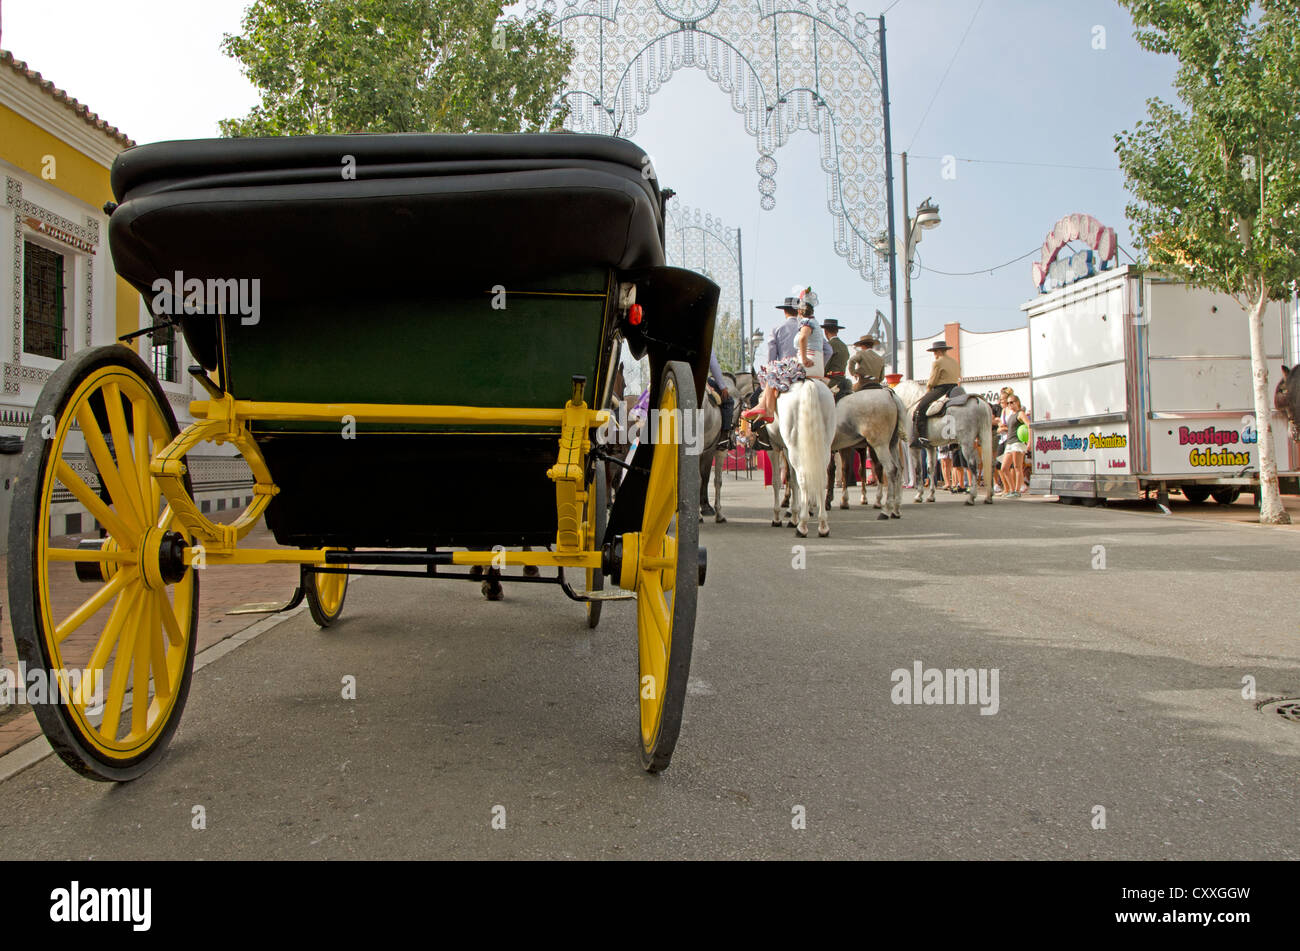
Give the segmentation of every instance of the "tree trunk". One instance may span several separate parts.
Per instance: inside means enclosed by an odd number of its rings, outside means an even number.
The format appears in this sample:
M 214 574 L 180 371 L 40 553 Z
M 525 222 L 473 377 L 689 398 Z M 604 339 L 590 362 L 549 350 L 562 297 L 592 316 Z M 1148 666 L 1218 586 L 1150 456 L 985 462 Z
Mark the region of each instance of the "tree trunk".
M 1267 288 L 1261 283 L 1257 298 L 1248 318 L 1252 368 L 1253 395 L 1259 453 L 1261 496 L 1259 520 L 1261 524 L 1289 524 L 1291 520 L 1282 503 L 1280 494 L 1272 431 L 1272 407 L 1268 391 L 1267 362 L 1263 340 L 1262 319 L 1268 304 Z

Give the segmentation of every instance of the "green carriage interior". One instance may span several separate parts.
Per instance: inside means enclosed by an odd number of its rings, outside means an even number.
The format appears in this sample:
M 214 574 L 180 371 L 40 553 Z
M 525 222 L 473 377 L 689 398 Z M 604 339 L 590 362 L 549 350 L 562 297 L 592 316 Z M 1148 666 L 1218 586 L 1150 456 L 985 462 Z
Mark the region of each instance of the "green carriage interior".
M 110 241 L 118 272 L 151 300 L 157 279 L 260 280 L 257 316 L 184 315 L 179 318 L 195 358 L 238 400 L 560 408 L 570 396 L 574 375 L 586 376 L 586 401 L 595 406 L 609 379 L 616 335 L 647 348 L 635 329 L 618 325 L 616 283 L 629 279 L 665 313 L 664 338 L 685 341 L 673 359 L 687 359 L 702 378 L 710 344 L 717 287 L 694 275 L 664 273 L 660 193 L 641 150 L 623 139 L 565 134 L 506 136 L 338 136 L 161 143 L 123 152 L 112 170 L 119 205 L 110 218 Z M 346 438 L 343 418 L 337 424 L 257 421 L 252 427 L 279 491 L 266 516 L 279 542 L 301 546 L 420 547 L 439 545 L 549 545 L 555 534 L 554 488 L 545 472 L 555 462 L 556 427 L 355 424 L 355 438 Z M 341 174 L 349 156 L 356 177 Z

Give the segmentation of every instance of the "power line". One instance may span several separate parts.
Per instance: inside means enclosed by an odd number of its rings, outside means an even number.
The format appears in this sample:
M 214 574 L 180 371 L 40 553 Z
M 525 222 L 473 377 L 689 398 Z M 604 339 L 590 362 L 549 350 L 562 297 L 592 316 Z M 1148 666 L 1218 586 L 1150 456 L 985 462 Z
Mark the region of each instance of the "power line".
M 894 2 L 892 3 L 882 11 L 881 16 L 887 13 L 901 2 L 903 0 L 894 0 Z
M 981 0 L 979 4 L 959 42 L 958 46 L 954 52 L 929 104 L 926 109 L 909 145 L 908 152 L 914 143 L 945 82 L 948 75 L 985 1 Z
M 966 158 L 951 156 L 955 161 L 967 163 L 1060 169 L 1110 171 L 1117 172 L 1122 170 L 1117 167 L 1090 166 L 1054 163 L 1028 162 L 1005 160 L 993 160 Z M 909 152 L 909 158 L 943 161 L 950 156 L 913 155 Z
M 948 272 L 934 269 L 923 265 L 918 265 L 922 270 L 942 276 L 973 276 L 985 274 L 991 274 L 995 271 L 1019 262 L 1030 256 L 1039 252 L 1041 248 L 1036 248 L 1012 260 L 996 266 L 969 272 Z

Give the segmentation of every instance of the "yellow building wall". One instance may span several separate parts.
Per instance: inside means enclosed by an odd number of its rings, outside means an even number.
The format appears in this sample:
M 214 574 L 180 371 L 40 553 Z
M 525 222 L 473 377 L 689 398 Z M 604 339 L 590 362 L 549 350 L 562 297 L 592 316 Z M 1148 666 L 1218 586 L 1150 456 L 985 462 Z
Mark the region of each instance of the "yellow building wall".
M 43 171 L 46 167 L 45 156 L 51 155 L 55 157 L 53 186 L 97 209 L 113 198 L 110 183 L 109 169 L 7 107 L 0 105 L 0 148 L 6 161 L 38 178 L 43 178 Z M 118 336 L 138 329 L 138 293 L 118 276 L 115 297 L 116 332 Z

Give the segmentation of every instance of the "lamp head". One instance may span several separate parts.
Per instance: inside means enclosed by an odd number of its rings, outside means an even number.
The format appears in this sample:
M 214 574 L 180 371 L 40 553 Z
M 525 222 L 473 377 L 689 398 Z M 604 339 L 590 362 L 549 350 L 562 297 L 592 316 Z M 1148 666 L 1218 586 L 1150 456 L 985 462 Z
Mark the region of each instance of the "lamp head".
M 929 230 L 938 227 L 941 221 L 938 206 L 934 204 L 931 199 L 928 198 L 918 206 L 915 223 L 924 230 Z

